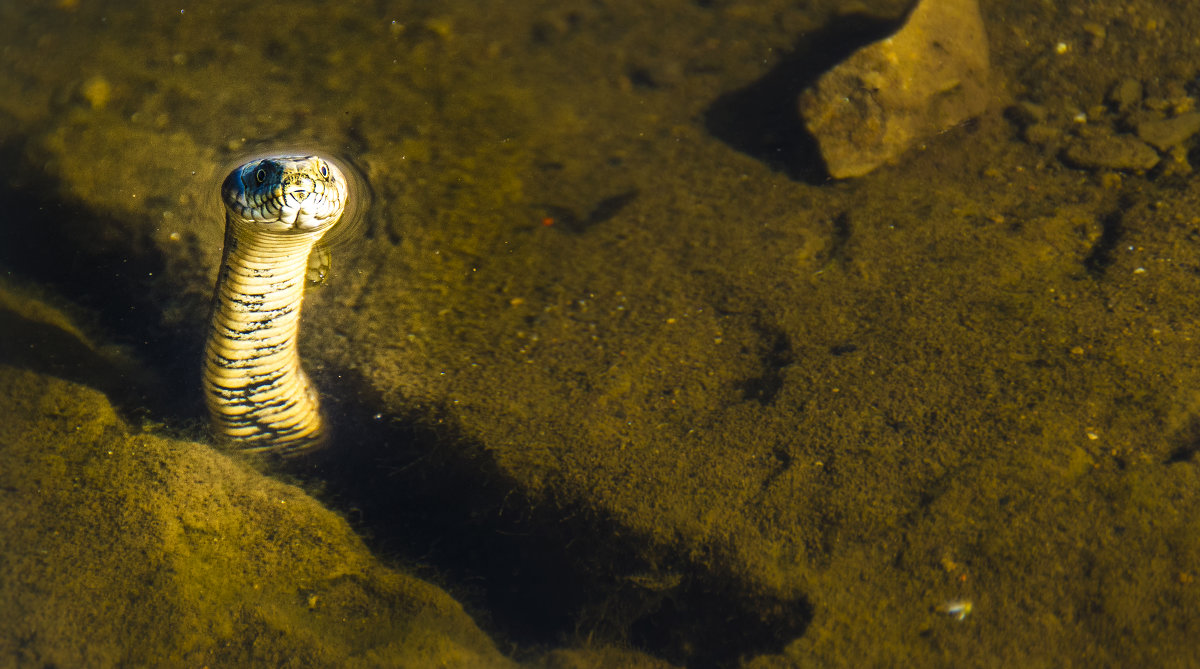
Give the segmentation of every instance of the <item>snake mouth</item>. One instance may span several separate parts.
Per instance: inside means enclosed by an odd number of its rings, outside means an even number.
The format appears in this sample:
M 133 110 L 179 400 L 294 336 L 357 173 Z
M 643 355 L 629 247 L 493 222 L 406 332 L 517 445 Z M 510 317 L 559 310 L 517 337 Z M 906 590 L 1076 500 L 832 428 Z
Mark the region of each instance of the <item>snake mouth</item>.
M 341 208 L 328 201 L 324 187 L 304 175 L 288 175 L 285 179 L 279 195 L 280 208 L 276 220 L 296 230 L 309 231 L 322 227 L 340 212 Z

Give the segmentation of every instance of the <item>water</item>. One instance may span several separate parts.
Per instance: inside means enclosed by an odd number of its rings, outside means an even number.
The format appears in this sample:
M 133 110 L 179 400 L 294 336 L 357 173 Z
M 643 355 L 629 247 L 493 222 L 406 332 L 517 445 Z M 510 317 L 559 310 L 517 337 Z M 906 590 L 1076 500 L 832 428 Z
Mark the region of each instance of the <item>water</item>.
M 0 148 L 2 390 L 0 581 L 0 655 L 11 665 L 385 665 L 403 662 L 479 666 L 575 660 L 615 666 L 772 666 L 981 663 L 1172 664 L 1195 656 L 1198 503 L 1195 328 L 1197 191 L 1188 164 L 1196 139 L 1185 139 L 1148 172 L 1071 166 L 1064 149 L 1188 112 L 1195 103 L 1195 18 L 1152 2 L 983 7 L 993 69 L 991 106 L 980 118 L 936 136 L 863 179 L 830 182 L 793 109 L 795 94 L 843 55 L 895 26 L 905 3 L 765 2 L 375 3 L 337 8 L 315 3 L 97 3 L 3 4 Z M 217 185 L 242 155 L 295 147 L 331 155 L 361 173 L 362 220 L 334 249 L 331 278 L 306 296 L 301 352 L 331 414 L 335 443 L 309 462 L 245 462 L 212 444 L 199 394 L 199 363 L 223 232 Z M 1144 87 L 1131 111 L 1105 99 L 1124 78 Z M 941 613 L 966 600 L 972 605 L 963 619 Z

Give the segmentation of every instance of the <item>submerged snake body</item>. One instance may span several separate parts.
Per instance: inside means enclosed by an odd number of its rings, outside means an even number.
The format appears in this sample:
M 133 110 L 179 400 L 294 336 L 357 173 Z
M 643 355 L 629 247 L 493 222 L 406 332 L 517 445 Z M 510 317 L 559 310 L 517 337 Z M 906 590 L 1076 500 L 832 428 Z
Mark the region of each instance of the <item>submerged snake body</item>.
M 216 290 L 203 374 L 204 394 L 216 433 L 249 451 L 268 451 L 291 454 L 320 445 L 325 437 L 317 392 L 300 366 L 297 337 L 309 255 L 317 241 L 339 220 L 348 199 L 346 178 L 334 165 L 318 157 L 282 156 L 251 161 L 233 170 L 221 188 L 226 211 L 225 247 Z

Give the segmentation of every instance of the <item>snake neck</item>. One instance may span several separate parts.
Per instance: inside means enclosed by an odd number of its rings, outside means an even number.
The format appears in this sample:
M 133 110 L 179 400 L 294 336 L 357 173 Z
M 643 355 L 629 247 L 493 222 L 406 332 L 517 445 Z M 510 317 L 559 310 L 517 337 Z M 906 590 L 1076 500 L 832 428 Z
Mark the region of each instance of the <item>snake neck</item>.
M 225 248 L 216 291 L 204 373 L 205 396 L 217 433 L 237 443 L 245 450 L 278 452 L 286 455 L 321 445 L 325 437 L 317 393 L 301 367 L 297 342 L 308 257 L 322 233 L 274 233 L 250 229 L 250 225 L 231 216 L 227 218 Z

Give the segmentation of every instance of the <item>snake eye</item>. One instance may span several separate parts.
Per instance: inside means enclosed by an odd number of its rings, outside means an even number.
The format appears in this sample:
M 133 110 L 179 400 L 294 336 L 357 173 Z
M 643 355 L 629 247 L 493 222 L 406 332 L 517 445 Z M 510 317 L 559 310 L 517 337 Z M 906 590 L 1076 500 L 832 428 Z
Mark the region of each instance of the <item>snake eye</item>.
M 319 173 L 323 178 L 327 178 L 329 175 L 329 170 L 327 164 L 321 162 L 319 169 Z
M 260 184 L 264 183 L 266 179 L 266 170 L 262 168 L 257 170 L 255 175 L 256 181 L 259 185 Z

